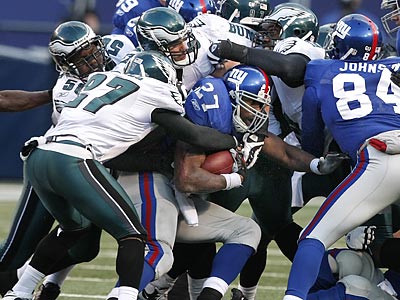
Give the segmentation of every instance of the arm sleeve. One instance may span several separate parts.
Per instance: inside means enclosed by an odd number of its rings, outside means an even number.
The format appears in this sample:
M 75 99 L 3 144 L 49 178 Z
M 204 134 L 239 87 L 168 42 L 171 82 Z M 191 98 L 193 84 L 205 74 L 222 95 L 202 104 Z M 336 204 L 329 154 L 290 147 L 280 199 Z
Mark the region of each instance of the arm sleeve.
M 157 108 L 152 113 L 152 121 L 161 126 L 166 130 L 167 134 L 174 138 L 196 146 L 202 147 L 203 149 L 213 151 L 223 150 L 233 148 L 237 146 L 236 140 L 233 136 L 221 133 L 214 129 L 208 127 L 196 125 L 187 120 L 177 113 L 164 109 Z
M 219 46 L 219 56 L 222 58 L 233 60 L 249 65 L 257 66 L 263 70 L 269 75 L 273 75 L 281 78 L 284 83 L 293 88 L 304 84 L 304 77 L 307 64 L 310 60 L 307 56 L 299 53 L 282 54 L 271 50 L 252 48 L 239 45 L 229 41 L 223 40 Z
M 312 87 L 308 87 L 305 91 L 303 98 L 302 105 L 302 122 L 301 145 L 302 149 L 312 154 L 317 157 L 323 156 L 324 142 L 324 124 L 320 110 L 320 105 L 315 94 L 315 89 Z

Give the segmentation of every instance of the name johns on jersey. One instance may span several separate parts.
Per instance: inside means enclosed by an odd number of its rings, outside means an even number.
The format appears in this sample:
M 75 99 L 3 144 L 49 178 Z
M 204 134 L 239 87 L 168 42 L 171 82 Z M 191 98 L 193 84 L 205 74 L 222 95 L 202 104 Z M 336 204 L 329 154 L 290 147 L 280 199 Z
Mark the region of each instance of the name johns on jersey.
M 344 63 L 343 67 L 340 67 L 339 70 L 342 71 L 361 72 L 368 73 L 374 73 L 381 72 L 386 68 L 387 68 L 384 64 L 378 63 L 357 62 L 344 62 Z M 398 70 L 400 67 L 400 63 L 399 63 L 391 65 L 391 69 L 394 71 Z

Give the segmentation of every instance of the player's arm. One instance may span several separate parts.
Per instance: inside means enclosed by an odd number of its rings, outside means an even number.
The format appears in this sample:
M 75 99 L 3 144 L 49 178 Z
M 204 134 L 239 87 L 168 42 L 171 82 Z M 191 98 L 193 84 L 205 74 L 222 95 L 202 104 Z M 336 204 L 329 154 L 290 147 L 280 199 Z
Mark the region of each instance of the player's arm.
M 151 113 L 152 121 L 165 129 L 167 134 L 176 139 L 183 141 L 192 145 L 201 147 L 206 150 L 214 150 L 212 151 L 224 150 L 237 147 L 236 139 L 232 135 L 223 134 L 214 129 L 208 127 L 196 125 L 191 122 L 180 115 L 179 113 L 164 109 L 158 108 Z
M 217 175 L 209 172 L 201 167 L 206 157 L 206 155 L 203 150 L 182 142 L 178 142 L 175 153 L 174 168 L 174 182 L 177 189 L 182 192 L 187 193 L 209 193 L 222 190 L 226 188 L 226 179 L 221 175 Z
M 229 41 L 223 40 L 218 46 L 215 53 L 218 57 L 240 62 L 249 65 L 256 66 L 264 70 L 267 74 L 276 76 L 282 79 L 284 83 L 291 87 L 297 87 L 304 84 L 304 77 L 307 64 L 310 60 L 307 56 L 299 53 L 282 54 L 271 50 L 254 48 L 243 46 Z
M 48 103 L 52 102 L 52 94 L 51 90 L 31 92 L 32 91 L 12 90 L 4 90 L 0 92 L 0 112 L 17 112 L 27 110 Z
M 262 151 L 264 153 L 281 165 L 289 169 L 302 172 L 311 172 L 310 165 L 311 161 L 316 158 L 309 153 L 302 150 L 285 142 L 281 139 L 272 133 L 268 133 L 268 135 L 265 139 Z
M 324 130 L 325 126 L 320 111 L 320 104 L 316 95 L 314 87 L 307 87 L 303 96 L 302 105 L 302 124 L 301 141 L 301 145 L 302 149 L 318 157 L 319 156 L 323 155 L 324 149 Z

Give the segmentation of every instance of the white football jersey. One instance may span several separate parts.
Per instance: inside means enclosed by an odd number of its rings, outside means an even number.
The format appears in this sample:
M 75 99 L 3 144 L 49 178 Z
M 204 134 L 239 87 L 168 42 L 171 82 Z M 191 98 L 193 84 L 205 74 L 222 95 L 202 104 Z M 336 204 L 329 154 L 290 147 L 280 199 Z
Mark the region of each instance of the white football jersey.
M 302 99 L 305 89 L 304 85 L 294 88 L 287 86 L 279 77 L 271 76 L 273 80 L 277 93 L 282 104 L 282 110 L 287 116 L 301 128 L 302 104 Z M 278 42 L 274 48 L 274 51 L 284 54 L 295 53 L 299 53 L 305 55 L 311 59 L 325 59 L 325 50 L 318 46 L 309 42 L 300 39 L 296 37 L 290 37 Z
M 62 109 L 66 104 L 76 98 L 84 84 L 82 80 L 77 77 L 69 75 L 64 73 L 60 73 L 60 75 L 53 89 L 53 105 L 52 120 L 53 124 L 57 124 L 58 119 Z M 124 57 L 128 54 L 132 52 L 136 49 L 132 42 L 124 35 L 113 34 L 111 35 L 107 35 L 103 37 L 104 44 L 106 45 L 106 50 L 111 59 L 113 60 L 116 65 L 116 69 L 118 68 L 119 64 Z
M 83 144 L 92 146 L 96 159 L 103 162 L 117 156 L 122 153 L 131 145 L 140 141 L 158 126 L 150 120 L 153 109 L 162 108 L 184 114 L 182 99 L 176 86 L 151 78 L 146 77 L 140 80 L 132 76 L 111 71 L 94 73 L 89 76 L 88 81 L 77 98 L 66 105 L 63 109 L 57 125 L 46 133 L 46 137 L 57 135 L 73 135 L 79 138 Z
M 214 67 L 210 62 L 207 55 L 208 49 L 212 42 L 217 42 L 218 40 L 229 39 L 234 42 L 246 46 L 251 46 L 253 37 L 255 33 L 255 31 L 243 25 L 231 22 L 219 16 L 211 14 L 201 14 L 188 23 L 191 27 L 194 35 L 199 43 L 199 49 L 196 61 L 192 64 L 183 68 L 183 83 L 187 90 L 191 89 L 197 81 L 209 75 L 214 71 Z
M 245 46 L 251 47 L 253 38 L 256 32 L 252 29 L 244 25 L 237 23 L 230 22 L 224 18 L 213 14 L 201 14 L 192 20 L 189 24 L 193 29 L 193 31 L 200 31 L 204 33 L 211 42 L 216 42 L 219 40 L 229 40 L 235 43 Z

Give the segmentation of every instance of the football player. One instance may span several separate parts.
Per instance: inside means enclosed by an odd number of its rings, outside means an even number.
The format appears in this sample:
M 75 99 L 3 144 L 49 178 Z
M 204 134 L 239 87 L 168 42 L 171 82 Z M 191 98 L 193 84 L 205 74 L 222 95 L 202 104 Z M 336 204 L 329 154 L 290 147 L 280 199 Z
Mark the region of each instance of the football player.
M 60 76 L 52 90 L 41 92 L 9 91 L 2 91 L 3 99 L 13 99 L 13 101 L 1 102 L 8 105 L 4 110 L 20 111 L 26 109 L 52 101 L 53 105 L 52 121 L 55 125 L 64 105 L 75 98 L 86 80 L 88 74 L 94 71 L 103 71 L 107 68 L 111 68 L 122 59 L 125 54 L 135 49 L 129 40 L 124 35 L 116 35 L 101 37 L 95 34 L 91 28 L 82 22 L 71 21 L 60 24 L 55 31 L 51 39 L 49 49 L 57 68 L 60 72 Z M 20 198 L 17 211 L 9 234 L 1 249 L 1 267 L 2 271 L 9 270 L 5 273 L 1 273 L 1 291 L 3 295 L 17 280 L 16 269 L 22 266 L 32 254 L 38 243 L 50 230 L 54 220 L 42 205 L 28 181 L 24 180 L 23 192 Z M 76 256 L 77 262 L 85 261 L 94 255 L 89 251 L 88 256 Z M 107 41 L 107 49 L 103 43 Z
M 270 114 L 269 131 L 283 138 L 287 141 L 293 140 L 295 145 L 299 143 L 293 132 L 299 134 L 301 125 L 301 105 L 304 88 L 304 71 L 308 61 L 325 57 L 324 49 L 315 44 L 318 34 L 318 19 L 312 11 L 297 3 L 285 3 L 276 6 L 271 13 L 260 23 L 256 39 L 265 42 L 264 49 L 239 46 L 229 41 L 223 41 L 215 47 L 213 52 L 216 56 L 258 66 L 271 76 L 274 84 L 272 95 L 272 106 Z M 260 192 L 251 194 L 252 201 L 259 203 L 257 209 L 253 211 L 263 231 L 263 237 L 256 254 L 249 259 L 241 274 L 239 288 L 248 300 L 253 300 L 256 294 L 257 284 L 265 266 L 267 254 L 266 248 L 272 239 L 276 241 L 281 250 L 289 259 L 293 259 L 296 248 L 295 238 L 302 228 L 293 222 L 291 211 L 292 194 L 302 196 L 302 191 L 292 190 L 291 179 L 300 177 L 292 177 L 292 172 L 277 165 L 273 162 L 261 156 L 254 167 L 260 171 L 258 177 L 265 178 L 262 174 L 264 168 L 269 168 L 269 178 L 264 180 Z M 313 174 L 304 175 L 313 178 L 312 182 L 321 182 L 325 176 L 313 176 Z M 312 197 L 321 193 L 313 183 Z M 267 50 L 273 45 L 274 50 Z M 273 200 L 273 204 L 266 204 Z M 336 185 L 332 184 L 331 190 Z M 264 217 L 271 214 L 270 218 Z M 328 178 L 336 178 L 336 175 Z M 317 186 L 327 186 L 322 184 Z
M 215 128 L 223 132 L 230 132 L 239 136 L 247 132 L 254 133 L 264 130 L 268 116 L 268 107 L 270 99 L 270 79 L 258 68 L 242 66 L 238 66 L 231 69 L 226 75 L 224 80 L 216 78 L 206 78 L 199 81 L 185 102 L 185 110 L 187 115 L 194 123 Z M 200 167 L 206 156 L 206 152 L 183 145 L 177 153 L 175 163 L 175 179 L 179 187 L 185 192 L 195 193 L 206 190 L 210 192 L 215 192 L 218 181 L 213 179 L 216 175 L 211 174 Z M 229 264 L 216 263 L 223 258 L 234 256 L 234 245 L 215 256 L 211 274 L 200 288 L 201 294 L 197 299 L 220 299 L 225 293 L 229 285 L 239 273 L 245 262 L 241 260 L 234 262 L 232 257 Z M 287 167 L 303 171 L 310 171 L 310 164 L 314 157 L 284 142 L 268 131 L 261 152 Z M 247 171 L 250 181 L 246 178 L 241 187 L 227 191 L 223 191 L 209 195 L 209 200 L 235 211 L 246 198 L 251 195 L 251 185 L 259 186 L 263 181 L 262 176 L 257 177 L 251 176 L 254 167 Z M 146 292 L 144 299 L 156 299 L 172 284 L 173 274 L 186 271 L 188 264 L 180 265 L 174 263 L 173 269 L 163 278 L 152 284 L 153 296 Z M 181 254 L 186 257 L 195 255 L 187 251 Z M 250 201 L 254 209 L 260 204 Z M 191 299 L 196 299 L 195 295 L 191 294 Z M 229 199 L 229 201 L 220 201 L 223 199 Z M 175 259 L 180 260 L 179 256 Z M 214 104 L 218 101 L 218 105 Z
M 398 200 L 398 193 L 393 179 L 398 171 L 394 166 L 400 158 L 398 148 L 399 142 L 397 132 L 400 120 L 390 99 L 397 97 L 400 90 L 390 80 L 391 69 L 400 62 L 397 58 L 374 61 L 379 54 L 382 38 L 378 27 L 366 16 L 354 14 L 343 17 L 337 24 L 331 38 L 332 45 L 330 53 L 333 60 L 321 60 L 311 61 L 307 67 L 305 79 L 306 89 L 303 100 L 302 147 L 311 151 L 321 151 L 322 143 L 321 132 L 326 125 L 342 150 L 350 155 L 354 170 L 327 198 L 315 216 L 303 231 L 300 237 L 298 250 L 291 269 L 285 299 L 305 299 L 310 287 L 316 278 L 324 251 L 346 232 L 370 218 L 389 205 Z M 349 29 L 345 36 L 341 33 L 344 27 Z M 380 72 L 373 71 L 379 64 Z M 353 94 L 349 99 L 348 93 Z

